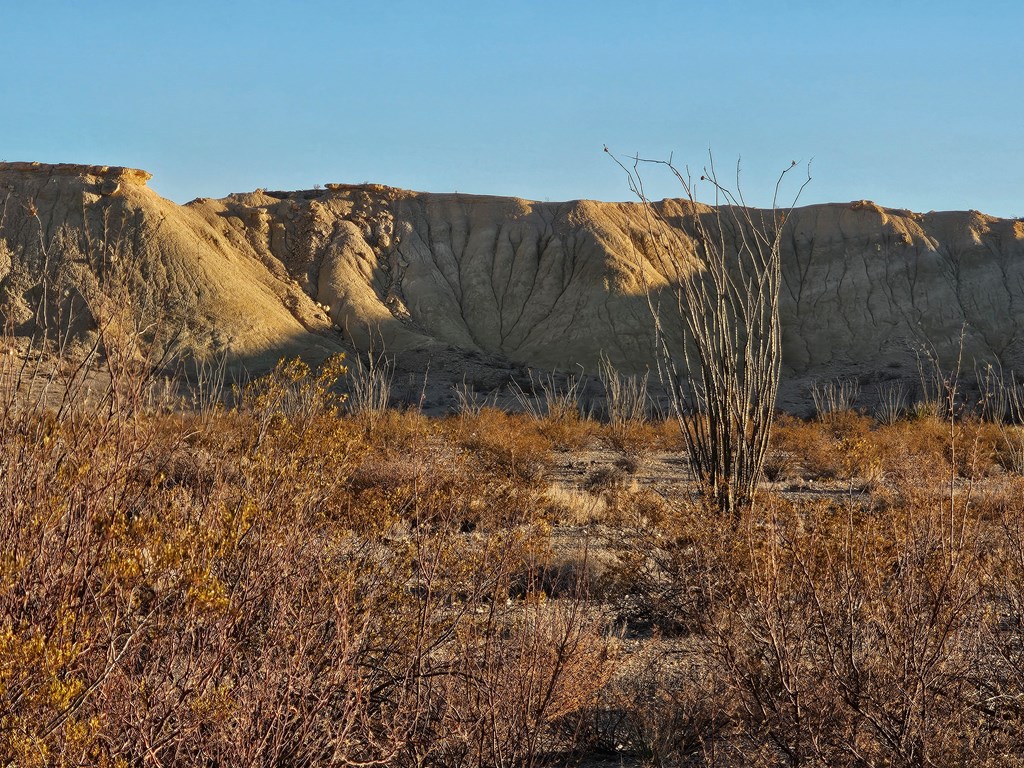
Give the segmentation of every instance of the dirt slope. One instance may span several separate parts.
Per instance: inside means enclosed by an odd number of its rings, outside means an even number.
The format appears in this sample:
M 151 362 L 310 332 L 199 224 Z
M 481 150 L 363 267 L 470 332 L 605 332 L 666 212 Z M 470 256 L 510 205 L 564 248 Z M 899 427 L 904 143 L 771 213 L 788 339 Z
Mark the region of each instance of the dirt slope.
M 157 323 L 201 356 L 223 352 L 256 368 L 264 367 L 284 354 L 306 353 L 321 356 L 340 349 L 325 313 L 291 280 L 279 264 L 268 263 L 234 231 L 204 207 L 182 207 L 158 196 L 145 185 L 150 174 L 133 169 L 87 166 L 23 164 L 0 164 L 0 253 L 0 308 L 5 318 L 20 334 L 30 334 L 41 326 L 64 327 L 70 313 L 80 335 L 129 300 L 142 327 Z M 42 319 L 33 310 L 45 299 L 50 310 Z
M 194 346 L 264 364 L 287 351 L 323 355 L 347 343 L 389 351 L 417 363 L 435 354 L 450 368 L 473 355 L 488 364 L 503 360 L 566 371 L 578 364 L 592 371 L 602 351 L 623 369 L 641 371 L 651 362 L 651 317 L 643 288 L 664 286 L 674 271 L 660 257 L 640 205 L 596 202 L 539 203 L 511 198 L 410 192 L 376 185 L 330 185 L 325 189 L 290 192 L 257 191 L 177 206 L 146 188 L 147 173 L 117 168 L 0 164 L 0 197 L 7 196 L 1 236 L 12 256 L 0 260 L 0 299 L 25 327 L 25 312 L 48 264 L 39 244 L 77 240 L 80 253 L 117 238 L 124 267 L 115 277 L 128 283 L 140 306 L 160 307 L 173 321 L 186 324 Z M 784 245 L 783 331 L 787 397 L 800 400 L 813 378 L 857 375 L 864 381 L 916 376 L 915 349 L 930 347 L 949 360 L 958 351 L 962 332 L 967 369 L 977 360 L 997 360 L 1006 368 L 1024 369 L 1024 223 L 971 212 L 928 213 L 888 210 L 866 201 L 801 207 L 787 221 Z M 681 201 L 664 201 L 662 213 L 686 231 L 689 211 Z M 70 282 L 83 286 L 97 270 L 71 258 Z

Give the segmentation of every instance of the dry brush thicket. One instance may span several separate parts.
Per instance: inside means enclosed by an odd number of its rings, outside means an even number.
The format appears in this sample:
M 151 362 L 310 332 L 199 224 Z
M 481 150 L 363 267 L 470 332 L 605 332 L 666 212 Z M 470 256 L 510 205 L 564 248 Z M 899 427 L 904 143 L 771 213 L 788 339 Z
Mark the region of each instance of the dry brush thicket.
M 1024 484 L 1008 441 L 1021 427 L 966 416 L 950 422 L 931 415 L 884 424 L 847 409 L 817 421 L 778 420 L 772 454 L 779 470 L 757 504 L 733 516 L 718 515 L 698 496 L 636 480 L 666 450 L 681 450 L 679 435 L 639 417 L 600 423 L 576 415 L 516 416 L 483 406 L 442 420 L 400 411 L 346 414 L 333 386 L 345 368 L 338 359 L 316 372 L 293 360 L 239 392 L 235 408 L 179 409 L 156 403 L 139 366 L 108 361 L 109 382 L 98 388 L 73 367 L 51 369 L 64 400 L 29 396 L 49 368 L 7 354 L 0 422 L 0 532 L 6 544 L 0 564 L 0 759 L 6 765 L 352 765 L 513 766 L 555 764 L 607 754 L 641 765 L 1020 765 L 1024 692 Z M 550 482 L 560 459 L 581 454 L 596 467 L 578 487 L 556 493 Z
M 236 408 L 194 413 L 151 408 L 142 388 L 122 391 L 123 377 L 57 411 L 9 389 L 0 412 L 0 525 L 6 545 L 0 565 L 0 762 L 5 765 L 528 765 L 571 747 L 611 670 L 615 654 L 607 611 L 595 609 L 581 579 L 563 580 L 560 600 L 547 600 L 542 583 L 551 556 L 538 483 L 548 445 L 534 430 L 520 431 L 505 413 L 486 411 L 477 418 L 438 425 L 406 413 L 343 417 L 330 387 L 344 370 L 336 360 L 317 374 L 293 360 L 245 388 Z M 16 378 L 20 369 L 9 362 L 4 379 Z

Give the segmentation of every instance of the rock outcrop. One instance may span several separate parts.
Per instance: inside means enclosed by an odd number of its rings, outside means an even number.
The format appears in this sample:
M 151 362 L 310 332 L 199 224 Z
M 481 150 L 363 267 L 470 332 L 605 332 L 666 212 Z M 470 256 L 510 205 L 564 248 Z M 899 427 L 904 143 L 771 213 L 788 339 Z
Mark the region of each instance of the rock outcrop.
M 652 363 L 652 323 L 647 291 L 656 296 L 692 262 L 668 259 L 658 242 L 686 243 L 693 215 L 712 216 L 709 207 L 693 212 L 683 200 L 659 203 L 665 224 L 652 227 L 639 204 L 582 201 L 543 203 L 503 197 L 417 193 L 376 185 L 331 184 L 325 189 L 288 192 L 260 191 L 175 205 L 146 188 L 147 173 L 119 168 L 11 163 L 0 165 L 0 200 L 5 201 L 0 240 L 0 309 L 25 334 L 35 322 L 30 306 L 58 276 L 83 296 L 83 305 L 95 314 L 101 286 L 119 280 L 141 307 L 187 329 L 189 341 L 201 353 L 222 350 L 258 369 L 285 353 L 323 355 L 349 344 L 405 356 L 452 352 L 546 368 L 593 370 L 602 353 L 623 370 L 640 371 Z M 963 350 L 964 369 L 984 360 L 1024 372 L 1024 223 L 970 211 L 921 214 L 859 202 L 799 207 L 784 226 L 782 319 L 787 399 L 796 404 L 814 379 L 844 376 L 870 383 L 897 377 L 916 378 L 916 356 L 924 349 L 949 363 Z

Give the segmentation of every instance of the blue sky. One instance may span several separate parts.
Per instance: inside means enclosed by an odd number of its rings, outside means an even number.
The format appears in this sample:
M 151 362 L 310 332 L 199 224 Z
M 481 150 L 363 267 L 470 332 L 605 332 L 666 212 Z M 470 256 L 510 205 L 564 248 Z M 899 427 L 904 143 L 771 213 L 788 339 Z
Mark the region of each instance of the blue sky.
M 130 165 L 154 172 L 152 188 L 178 202 L 264 187 L 278 189 L 308 188 L 317 183 L 371 181 L 420 190 L 516 195 L 536 199 L 630 199 L 622 174 L 601 151 L 602 147 L 700 166 L 710 147 L 722 168 L 742 157 L 744 190 L 750 203 L 767 204 L 778 170 L 813 157 L 813 181 L 801 202 L 872 199 L 883 205 L 924 210 L 976 208 L 1000 216 L 1024 216 L 1024 5 L 1020 2 L 796 2 L 577 2 L 454 2 L 320 2 L 309 0 L 266 2 L 61 2 L 1 0 L 0 159 Z M 652 172 L 648 187 L 656 198 L 679 194 L 669 179 Z

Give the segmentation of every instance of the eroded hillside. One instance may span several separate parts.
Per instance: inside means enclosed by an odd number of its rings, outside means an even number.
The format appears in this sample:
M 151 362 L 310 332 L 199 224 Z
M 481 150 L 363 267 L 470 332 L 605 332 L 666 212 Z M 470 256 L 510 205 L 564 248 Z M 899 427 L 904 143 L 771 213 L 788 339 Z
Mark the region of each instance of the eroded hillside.
M 290 192 L 258 191 L 178 206 L 146 188 L 147 173 L 116 168 L 0 164 L 0 193 L 5 199 L 2 240 L 9 255 L 0 260 L 0 296 L 4 313 L 24 334 L 37 321 L 33 311 L 45 283 L 71 286 L 91 314 L 102 313 L 102 286 L 124 283 L 137 303 L 188 329 L 188 339 L 201 351 L 223 350 L 258 367 L 282 354 L 301 352 L 320 356 L 348 344 L 388 350 L 399 357 L 459 351 L 490 360 L 566 370 L 580 365 L 591 371 L 603 352 L 624 370 L 643 370 L 652 362 L 651 316 L 646 291 L 663 289 L 678 268 L 657 243 L 686 243 L 692 214 L 680 200 L 660 203 L 663 218 L 682 230 L 682 239 L 650 220 L 639 204 L 586 202 L 542 203 L 509 198 L 411 192 L 377 185 L 329 185 L 324 189 Z M 974 211 L 920 214 L 861 202 L 802 207 L 792 213 L 784 229 L 782 317 L 787 394 L 794 398 L 814 377 L 857 376 L 865 381 L 916 376 L 915 350 L 931 349 L 948 359 L 956 355 L 962 335 L 967 370 L 975 360 L 997 360 L 1006 369 L 1022 369 L 1024 314 L 1024 222 L 989 217 Z
M 73 340 L 85 340 L 98 323 L 108 323 L 129 303 L 133 320 L 139 328 L 157 327 L 180 348 L 205 356 L 224 352 L 257 368 L 272 365 L 279 355 L 305 353 L 324 355 L 340 349 L 324 312 L 291 280 L 280 264 L 269 262 L 234 231 L 203 210 L 180 206 L 160 197 L 146 186 L 150 174 L 129 168 L 11 163 L 0 166 L 0 314 L 16 335 L 28 336 L 42 330 L 63 335 L 70 329 Z

